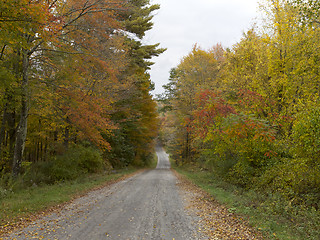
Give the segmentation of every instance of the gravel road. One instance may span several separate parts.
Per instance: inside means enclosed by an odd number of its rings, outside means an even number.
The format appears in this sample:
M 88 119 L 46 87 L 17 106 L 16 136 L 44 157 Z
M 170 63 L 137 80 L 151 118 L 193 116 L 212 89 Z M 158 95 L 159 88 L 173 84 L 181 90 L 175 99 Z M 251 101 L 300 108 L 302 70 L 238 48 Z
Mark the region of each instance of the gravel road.
M 53 213 L 35 222 L 26 228 L 19 231 L 3 239 L 73 239 L 82 240 L 117 239 L 137 239 L 174 240 L 200 239 L 196 232 L 197 227 L 194 224 L 197 220 L 196 216 L 185 210 L 183 202 L 183 196 L 179 192 L 176 184 L 178 180 L 170 169 L 170 164 L 167 155 L 161 147 L 157 150 L 158 160 L 158 164 L 156 169 L 143 172 L 135 176 L 105 188 L 91 192 L 87 195 L 76 200 L 69 204 L 59 212 Z

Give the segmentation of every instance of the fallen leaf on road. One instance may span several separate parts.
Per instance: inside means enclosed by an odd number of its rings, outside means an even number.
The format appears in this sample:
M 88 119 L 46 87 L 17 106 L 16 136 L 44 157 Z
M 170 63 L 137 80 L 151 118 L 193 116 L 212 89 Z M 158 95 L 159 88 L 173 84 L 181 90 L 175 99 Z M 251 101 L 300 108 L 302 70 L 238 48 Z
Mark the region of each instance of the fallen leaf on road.
M 252 228 L 247 221 L 246 221 L 240 216 L 235 213 L 236 209 L 232 208 L 227 208 L 219 203 L 206 192 L 201 189 L 188 180 L 183 176 L 174 171 L 175 174 L 179 180 L 178 186 L 180 187 L 187 196 L 187 208 L 193 212 L 200 217 L 199 223 L 199 232 L 203 233 L 209 237 L 209 239 L 232 240 L 238 239 L 253 240 L 262 240 L 263 238 L 260 232 Z

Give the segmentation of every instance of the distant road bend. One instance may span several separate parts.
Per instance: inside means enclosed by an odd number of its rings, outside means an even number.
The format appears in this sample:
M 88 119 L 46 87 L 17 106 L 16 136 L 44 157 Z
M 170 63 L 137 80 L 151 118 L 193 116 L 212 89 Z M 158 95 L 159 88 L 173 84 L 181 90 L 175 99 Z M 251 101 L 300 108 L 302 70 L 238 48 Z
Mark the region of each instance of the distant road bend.
M 196 228 L 193 224 L 194 219 L 184 209 L 182 200 L 176 185 L 177 179 L 171 171 L 168 156 L 162 148 L 157 148 L 158 161 L 157 168 L 153 170 L 146 171 L 128 179 L 115 184 L 112 186 L 91 192 L 87 195 L 76 200 L 69 204 L 61 212 L 51 214 L 33 223 L 28 227 L 13 234 L 3 239 L 64 239 L 85 240 L 114 239 L 134 239 L 177 240 L 198 239 Z

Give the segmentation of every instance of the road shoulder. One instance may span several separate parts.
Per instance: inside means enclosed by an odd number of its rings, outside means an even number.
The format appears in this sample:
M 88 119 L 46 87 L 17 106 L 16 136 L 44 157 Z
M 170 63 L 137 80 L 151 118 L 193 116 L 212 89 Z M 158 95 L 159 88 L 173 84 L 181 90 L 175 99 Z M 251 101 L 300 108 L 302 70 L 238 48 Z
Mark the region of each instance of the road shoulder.
M 206 192 L 195 185 L 184 176 L 178 173 L 174 170 L 172 170 L 178 180 L 178 186 L 185 202 L 185 206 L 187 210 L 198 216 L 198 232 L 202 235 L 204 235 L 213 240 L 220 239 L 228 239 L 232 240 L 237 239 L 244 239 L 248 240 L 255 239 L 264 239 L 258 231 L 250 226 L 247 220 L 233 212 L 232 210 L 220 204 L 210 195 Z
M 79 199 L 89 195 L 94 192 L 97 192 L 102 189 L 110 188 L 116 184 L 125 180 L 133 177 L 147 170 L 146 169 L 142 169 L 124 175 L 118 178 L 112 179 L 102 183 L 96 186 L 76 194 L 72 198 L 72 199 L 63 203 L 54 205 L 54 206 L 46 208 L 46 209 L 25 215 L 18 218 L 13 219 L 10 221 L 0 226 L 0 240 L 9 235 L 13 233 L 21 231 L 25 228 L 41 219 L 43 219 L 48 216 L 53 214 L 57 214 Z

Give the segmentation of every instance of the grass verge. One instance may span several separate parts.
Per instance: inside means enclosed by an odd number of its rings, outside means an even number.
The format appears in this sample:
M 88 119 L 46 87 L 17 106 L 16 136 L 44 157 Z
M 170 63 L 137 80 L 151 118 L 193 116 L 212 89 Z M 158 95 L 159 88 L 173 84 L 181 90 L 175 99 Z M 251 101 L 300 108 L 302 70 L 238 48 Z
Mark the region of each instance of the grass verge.
M 137 171 L 137 169 L 129 168 L 130 169 L 120 170 L 116 172 L 108 174 L 103 174 L 87 175 L 72 181 L 63 182 L 52 185 L 47 185 L 28 188 L 26 189 L 8 193 L 5 197 L 0 198 L 0 236 L 10 229 L 11 230 L 35 219 L 38 215 L 45 214 L 46 211 L 50 211 L 53 207 L 58 206 L 84 194 L 91 190 L 111 184 Z
M 265 239 L 297 240 L 316 239 L 320 239 L 319 227 L 320 219 L 320 215 L 318 211 L 310 209 L 303 209 L 301 206 L 295 207 L 289 205 L 276 196 L 269 196 L 253 191 L 246 191 L 228 183 L 218 178 L 214 177 L 212 173 L 195 167 L 188 166 L 178 167 L 172 164 L 172 167 L 179 173 L 185 176 L 195 184 L 207 192 L 216 199 L 219 203 L 224 205 L 228 208 L 230 212 L 234 212 L 248 219 L 249 223 L 255 228 L 261 231 Z

